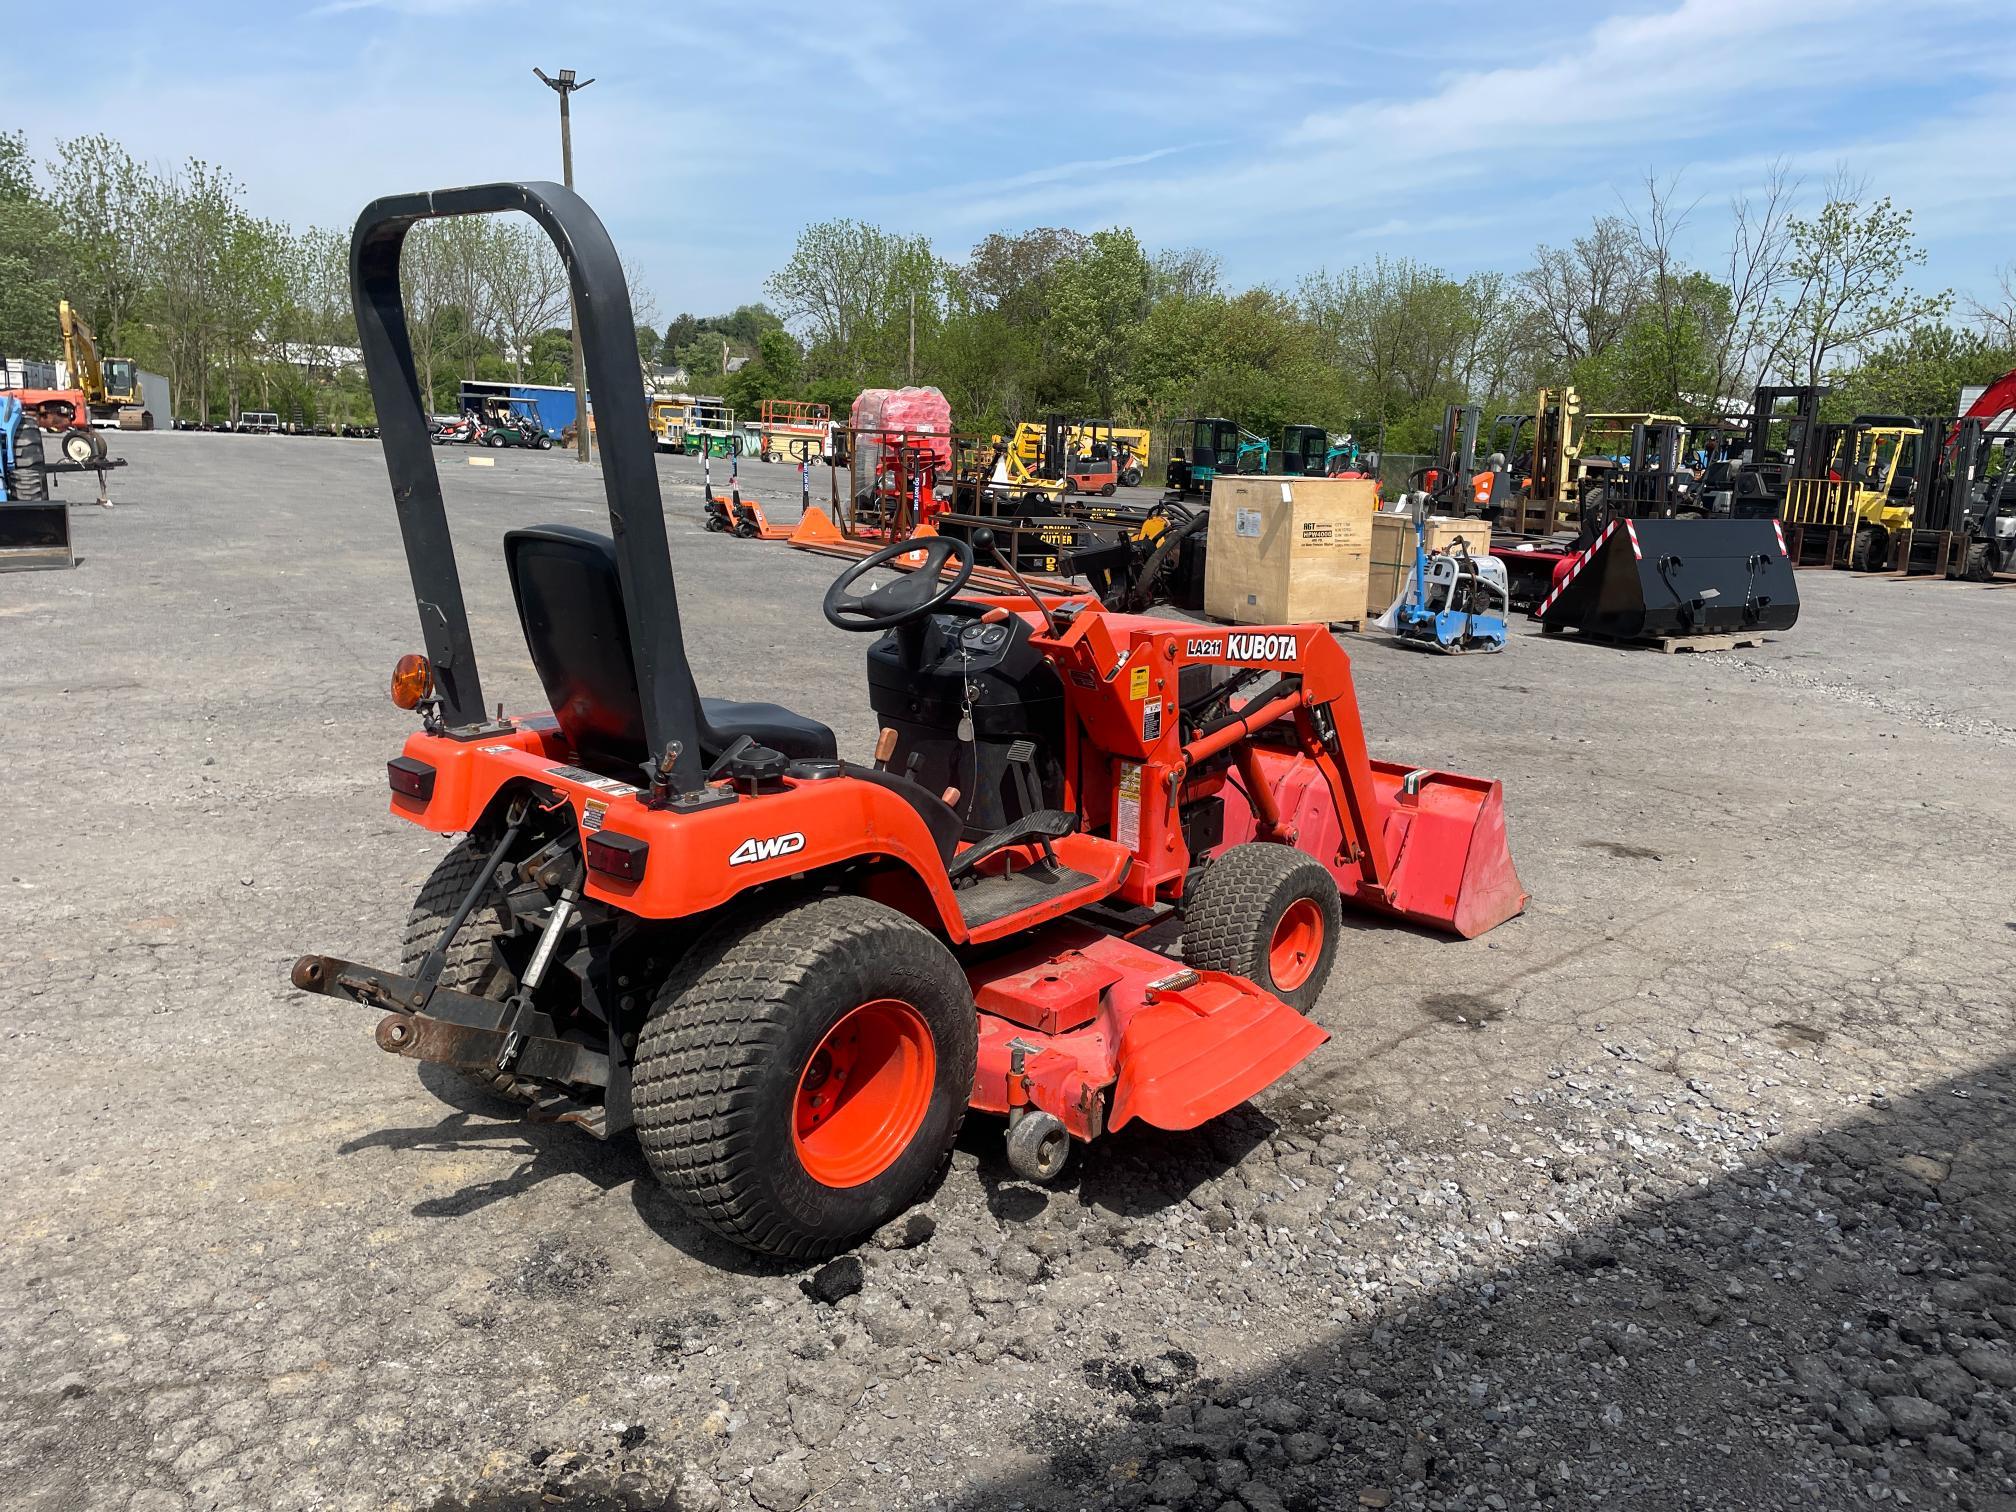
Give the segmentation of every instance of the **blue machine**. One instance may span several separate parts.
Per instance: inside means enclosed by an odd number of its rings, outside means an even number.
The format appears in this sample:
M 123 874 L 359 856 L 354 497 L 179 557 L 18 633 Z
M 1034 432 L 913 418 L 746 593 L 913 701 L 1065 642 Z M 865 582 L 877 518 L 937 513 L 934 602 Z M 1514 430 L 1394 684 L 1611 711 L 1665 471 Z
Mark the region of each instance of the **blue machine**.
M 50 497 L 40 429 L 18 399 L 0 394 L 0 571 L 40 568 L 67 568 L 75 565 L 67 509 L 64 501 Z
M 1452 551 L 1428 551 L 1426 535 L 1427 500 L 1418 494 L 1412 511 L 1417 544 L 1413 569 L 1406 591 L 1382 622 L 1403 642 L 1446 654 L 1503 651 L 1508 634 L 1505 616 L 1509 594 L 1505 566 L 1494 557 L 1474 558 L 1460 539 Z

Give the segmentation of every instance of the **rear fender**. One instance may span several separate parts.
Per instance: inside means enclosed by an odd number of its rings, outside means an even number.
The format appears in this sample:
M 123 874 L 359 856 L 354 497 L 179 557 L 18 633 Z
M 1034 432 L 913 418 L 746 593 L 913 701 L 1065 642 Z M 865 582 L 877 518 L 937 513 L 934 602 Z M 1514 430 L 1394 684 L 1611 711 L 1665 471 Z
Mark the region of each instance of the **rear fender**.
M 802 886 L 808 878 L 866 866 L 874 878 L 869 892 L 959 944 L 968 937 L 946 870 L 924 821 L 910 805 L 881 786 L 848 778 L 786 783 L 781 791 L 737 798 L 685 813 L 649 808 L 643 789 L 576 768 L 554 749 L 539 721 L 476 745 L 419 733 L 408 739 L 403 754 L 434 771 L 431 794 L 425 801 L 392 794 L 391 809 L 395 815 L 444 835 L 497 824 L 513 795 L 532 792 L 540 808 L 575 824 L 585 839 L 599 833 L 644 842 L 643 875 L 633 881 L 590 870 L 583 895 L 643 919 L 688 919 L 710 914 L 766 885 Z

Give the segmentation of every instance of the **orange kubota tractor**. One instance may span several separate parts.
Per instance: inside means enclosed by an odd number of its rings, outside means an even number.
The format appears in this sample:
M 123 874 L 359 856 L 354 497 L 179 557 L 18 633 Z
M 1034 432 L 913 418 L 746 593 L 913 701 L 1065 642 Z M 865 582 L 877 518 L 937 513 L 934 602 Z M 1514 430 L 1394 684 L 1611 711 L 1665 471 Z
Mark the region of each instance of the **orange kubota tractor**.
M 601 437 L 611 534 L 563 524 L 510 530 L 502 547 L 524 635 L 551 710 L 505 718 L 485 703 L 400 300 L 399 251 L 412 226 L 427 218 L 522 209 L 553 235 L 570 270 L 593 390 L 629 393 L 640 383 L 624 276 L 603 226 L 584 202 L 555 183 L 501 184 L 384 199 L 365 209 L 353 238 L 354 301 L 426 647 L 394 670 L 393 699 L 421 719 L 388 770 L 393 815 L 456 840 L 419 894 L 396 968 L 305 955 L 292 970 L 297 987 L 369 1007 L 383 1049 L 456 1068 L 546 1119 L 605 1135 L 635 1125 L 649 1167 L 700 1222 L 750 1249 L 806 1259 L 833 1252 L 903 1210 L 940 1170 L 968 1108 L 1004 1120 L 1012 1169 L 1038 1180 L 1058 1174 L 1072 1145 L 1134 1122 L 1188 1129 L 1258 1093 L 1327 1039 L 1306 1016 L 1335 963 L 1343 904 L 1468 937 L 1521 910 L 1497 783 L 1369 759 L 1345 654 L 1323 626 L 1218 627 L 1109 613 L 1090 597 L 965 594 L 982 541 L 897 542 L 844 568 L 823 602 L 835 628 L 869 634 L 868 694 L 883 729 L 872 760 L 844 760 L 828 727 L 783 707 L 703 697 L 684 648 L 652 449 L 641 408 L 613 406 Z M 1182 960 L 1135 943 L 1137 929 L 1175 913 L 1182 923 Z M 879 579 L 902 554 L 924 558 L 918 570 Z

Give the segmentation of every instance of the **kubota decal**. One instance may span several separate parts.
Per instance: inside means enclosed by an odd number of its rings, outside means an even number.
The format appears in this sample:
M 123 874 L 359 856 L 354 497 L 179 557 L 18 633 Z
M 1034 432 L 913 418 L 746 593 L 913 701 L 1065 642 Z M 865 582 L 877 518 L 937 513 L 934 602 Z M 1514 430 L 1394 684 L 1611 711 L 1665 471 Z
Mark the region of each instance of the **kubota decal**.
M 1248 665 L 1272 662 L 1292 662 L 1298 658 L 1298 639 L 1291 634 L 1257 633 L 1237 633 L 1226 636 L 1225 656 L 1230 660 Z
M 730 866 L 772 860 L 801 851 L 806 846 L 806 836 L 801 832 L 792 832 L 766 838 L 751 837 L 742 841 L 731 854 L 729 861 Z

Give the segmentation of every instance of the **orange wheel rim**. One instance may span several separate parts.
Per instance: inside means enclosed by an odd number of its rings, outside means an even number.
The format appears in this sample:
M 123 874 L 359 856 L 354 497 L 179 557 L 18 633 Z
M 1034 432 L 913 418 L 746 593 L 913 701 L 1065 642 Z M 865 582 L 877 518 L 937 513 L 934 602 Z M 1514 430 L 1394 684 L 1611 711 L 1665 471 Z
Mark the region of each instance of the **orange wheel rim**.
M 1306 983 L 1314 970 L 1322 948 L 1324 927 L 1322 914 L 1314 900 L 1303 898 L 1292 902 L 1276 924 L 1269 946 L 1269 972 L 1276 991 L 1293 991 Z
M 851 1009 L 827 1032 L 800 1071 L 792 1108 L 794 1146 L 802 1166 L 814 1180 L 835 1189 L 859 1186 L 886 1172 L 911 1144 L 927 1113 L 935 1080 L 935 1051 L 928 1026 L 912 1004 L 884 997 Z

